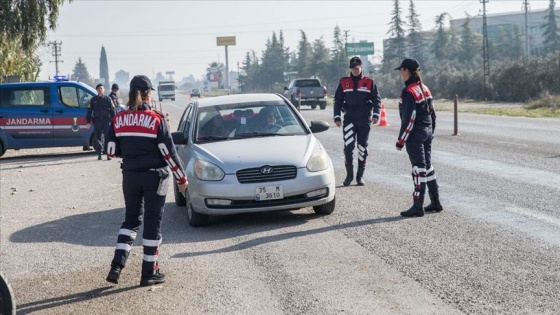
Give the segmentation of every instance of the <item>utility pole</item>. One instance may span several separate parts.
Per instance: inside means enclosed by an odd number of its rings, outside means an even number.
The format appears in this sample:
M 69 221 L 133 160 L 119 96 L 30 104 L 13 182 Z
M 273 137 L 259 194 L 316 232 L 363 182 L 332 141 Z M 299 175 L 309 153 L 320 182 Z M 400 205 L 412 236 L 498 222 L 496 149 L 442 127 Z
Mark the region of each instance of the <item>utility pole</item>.
M 59 69 L 58 65 L 59 61 L 61 64 L 63 61 L 58 59 L 61 55 L 61 47 L 62 42 L 51 41 L 48 45 L 50 46 L 52 45 L 53 46 L 53 50 L 52 54 L 55 58 L 55 71 L 57 77 L 59 74 Z M 54 61 L 50 61 L 51 63 Z
M 348 35 L 349 30 L 344 30 L 345 42 L 344 55 L 346 58 L 344 59 L 348 59 L 347 53 L 346 49 L 347 51 Z
M 526 57 L 529 57 L 530 53 L 529 46 L 529 41 L 528 22 L 528 13 L 530 10 L 529 4 L 529 0 L 523 0 L 524 9 L 525 25 L 525 47 Z
M 484 87 L 485 99 L 488 100 L 489 96 L 489 86 L 490 68 L 489 64 L 488 41 L 487 27 L 486 12 L 486 4 L 490 0 L 480 0 L 483 5 L 483 52 L 484 74 Z

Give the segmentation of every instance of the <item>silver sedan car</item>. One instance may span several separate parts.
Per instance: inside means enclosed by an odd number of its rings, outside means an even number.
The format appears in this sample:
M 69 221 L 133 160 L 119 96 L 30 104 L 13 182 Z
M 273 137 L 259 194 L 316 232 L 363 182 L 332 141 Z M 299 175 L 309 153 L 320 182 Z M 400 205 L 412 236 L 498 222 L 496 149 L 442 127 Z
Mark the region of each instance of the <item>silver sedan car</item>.
M 326 131 L 330 127 L 325 121 L 313 121 L 308 125 L 293 105 L 284 97 L 278 94 L 266 94 L 262 93 L 221 96 L 195 100 L 186 107 L 177 131 L 172 134 L 178 153 L 183 160 L 189 184 L 185 193 L 179 192 L 176 184 L 174 189 L 176 205 L 187 207 L 187 215 L 190 226 L 206 225 L 210 216 L 257 212 L 289 210 L 312 207 L 317 214 L 325 215 L 333 212 L 335 208 L 335 177 L 331 160 L 323 146 L 312 133 Z

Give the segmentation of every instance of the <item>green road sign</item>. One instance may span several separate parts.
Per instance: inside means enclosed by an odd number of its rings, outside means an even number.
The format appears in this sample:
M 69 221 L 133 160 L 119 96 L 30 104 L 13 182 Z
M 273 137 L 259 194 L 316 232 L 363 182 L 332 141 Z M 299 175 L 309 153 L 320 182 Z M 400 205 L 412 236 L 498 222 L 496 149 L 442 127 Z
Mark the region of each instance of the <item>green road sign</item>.
M 347 43 L 346 46 L 346 53 L 349 55 L 358 55 L 362 56 L 367 55 L 373 55 L 374 53 L 374 43 L 372 42 L 360 42 L 356 43 Z

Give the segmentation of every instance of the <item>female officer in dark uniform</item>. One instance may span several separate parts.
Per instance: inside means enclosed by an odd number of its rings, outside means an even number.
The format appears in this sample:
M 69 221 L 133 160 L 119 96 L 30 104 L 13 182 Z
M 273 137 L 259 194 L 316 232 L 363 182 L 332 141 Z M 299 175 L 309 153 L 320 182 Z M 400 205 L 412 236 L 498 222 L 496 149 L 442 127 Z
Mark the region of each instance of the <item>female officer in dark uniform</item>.
M 181 159 L 177 156 L 167 123 L 162 114 L 150 109 L 149 104 L 153 87 L 150 81 L 146 76 L 140 75 L 131 79 L 128 106 L 128 110 L 119 112 L 112 121 L 112 128 L 108 135 L 107 155 L 111 157 L 118 156 L 123 158 L 121 167 L 123 176 L 122 184 L 125 202 L 125 219 L 120 228 L 116 247 L 110 270 L 106 280 L 112 283 L 118 283 L 121 270 L 125 267 L 130 250 L 139 228 L 144 217 L 142 274 L 139 286 L 146 286 L 165 282 L 165 276 L 159 271 L 157 259 L 161 242 L 161 221 L 171 173 L 177 182 L 180 191 L 184 191 L 188 184 Z
M 412 165 L 412 176 L 414 184 L 413 205 L 409 210 L 400 213 L 404 217 L 416 216 L 422 217 L 425 211 L 432 211 L 439 212 L 443 210 L 439 200 L 439 195 L 434 168 L 431 163 L 431 148 L 436 119 L 436 114 L 433 106 L 431 93 L 428 87 L 422 83 L 420 67 L 416 60 L 407 58 L 394 70 L 400 70 L 401 77 L 406 86 L 402 91 L 399 106 L 401 121 L 401 126 L 396 145 L 397 150 L 401 150 L 406 144 L 406 150 Z M 428 187 L 431 204 L 423 209 L 423 205 L 426 183 Z

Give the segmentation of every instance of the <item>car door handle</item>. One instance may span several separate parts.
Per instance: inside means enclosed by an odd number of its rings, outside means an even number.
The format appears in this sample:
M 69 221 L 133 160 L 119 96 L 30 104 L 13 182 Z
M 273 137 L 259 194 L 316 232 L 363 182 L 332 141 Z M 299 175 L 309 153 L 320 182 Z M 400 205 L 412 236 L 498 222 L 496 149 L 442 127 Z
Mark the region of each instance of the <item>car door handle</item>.
M 62 110 L 57 110 L 54 112 L 59 113 L 64 113 L 64 111 Z
M 43 113 L 47 113 L 50 111 L 46 109 L 42 110 L 39 111 Z

